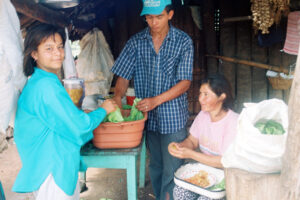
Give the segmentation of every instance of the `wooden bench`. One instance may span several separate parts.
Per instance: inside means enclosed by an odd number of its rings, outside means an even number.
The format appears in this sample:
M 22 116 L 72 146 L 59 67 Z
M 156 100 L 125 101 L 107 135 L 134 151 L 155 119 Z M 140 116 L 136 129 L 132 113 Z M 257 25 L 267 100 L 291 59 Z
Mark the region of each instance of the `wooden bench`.
M 145 180 L 146 158 L 146 153 L 145 138 L 144 136 L 141 143 L 137 148 L 123 149 L 99 149 L 93 146 L 91 142 L 82 147 L 81 152 L 81 157 L 88 168 L 103 168 L 122 169 L 126 169 L 127 181 L 127 192 L 129 200 L 137 200 L 137 159 L 139 155 L 140 157 L 139 180 L 139 188 L 143 188 L 145 185 Z M 86 179 L 86 171 L 82 171 L 80 174 L 80 181 L 83 181 L 85 187 Z

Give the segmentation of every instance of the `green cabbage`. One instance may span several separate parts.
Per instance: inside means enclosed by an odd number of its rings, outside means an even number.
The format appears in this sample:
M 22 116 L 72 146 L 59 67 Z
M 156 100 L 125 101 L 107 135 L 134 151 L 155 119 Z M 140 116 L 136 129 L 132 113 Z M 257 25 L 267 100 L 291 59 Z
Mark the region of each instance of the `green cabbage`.
M 143 113 L 136 108 L 137 103 L 142 100 L 138 98 L 135 98 L 132 106 L 128 105 L 123 105 L 122 108 L 124 109 L 128 109 L 128 111 L 131 107 L 130 115 L 127 117 L 123 118 L 120 108 L 118 108 L 113 112 L 107 115 L 103 121 L 104 122 L 111 122 L 116 123 L 126 121 L 134 121 L 143 119 L 144 117 Z
M 123 122 L 124 120 L 124 119 L 121 113 L 120 108 L 118 108 L 113 112 L 109 113 L 106 117 L 103 122 L 112 122 L 116 123 L 119 122 Z
M 131 105 L 125 104 L 127 105 L 122 105 L 122 109 L 125 110 L 129 110 L 133 107 Z
M 254 126 L 259 129 L 262 134 L 275 135 L 281 135 L 285 133 L 283 126 L 279 123 L 273 120 L 267 120 L 261 119 L 263 120 L 259 120 Z
M 142 100 L 139 98 L 135 98 L 133 104 L 131 108 L 130 115 L 123 120 L 128 121 L 134 121 L 143 119 L 144 117 L 143 113 L 136 108 L 137 103 Z

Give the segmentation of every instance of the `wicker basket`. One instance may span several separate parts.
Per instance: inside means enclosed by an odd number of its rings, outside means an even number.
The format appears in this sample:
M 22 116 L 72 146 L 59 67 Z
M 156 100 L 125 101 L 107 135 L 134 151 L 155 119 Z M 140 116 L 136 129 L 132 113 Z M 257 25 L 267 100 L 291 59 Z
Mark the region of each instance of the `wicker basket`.
M 286 90 L 290 88 L 292 83 L 293 79 L 285 79 L 279 76 L 275 77 L 272 77 L 268 76 L 268 79 L 271 84 L 273 88 L 273 89 L 282 90 Z

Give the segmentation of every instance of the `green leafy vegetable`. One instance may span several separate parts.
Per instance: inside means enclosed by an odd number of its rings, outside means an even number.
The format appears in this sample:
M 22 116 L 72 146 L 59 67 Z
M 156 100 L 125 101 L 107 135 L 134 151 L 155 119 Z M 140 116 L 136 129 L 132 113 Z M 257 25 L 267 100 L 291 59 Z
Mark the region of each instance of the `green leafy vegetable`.
M 139 120 L 144 118 L 144 117 L 143 113 L 136 108 L 137 103 L 142 100 L 138 98 L 135 98 L 134 102 L 132 106 L 128 105 L 124 105 L 121 107 L 125 110 L 127 110 L 131 109 L 130 114 L 128 117 L 123 118 L 121 111 L 119 108 L 115 109 L 117 110 L 107 115 L 103 121 L 104 122 L 111 122 L 116 123 L 126 121 L 134 121 Z
M 260 132 L 263 132 L 264 128 L 266 124 L 266 123 L 261 122 L 257 122 L 255 125 L 256 128 L 259 129 Z
M 254 126 L 259 129 L 262 134 L 277 135 L 281 135 L 285 133 L 283 126 L 279 123 L 273 120 L 267 120 L 261 119 L 263 120 L 259 120 Z
M 225 190 L 225 180 L 223 177 L 222 181 L 217 184 L 216 184 L 209 188 L 209 189 L 214 191 L 221 190 Z
M 125 110 L 129 110 L 133 107 L 131 105 L 125 104 L 127 105 L 122 105 L 122 109 Z
M 139 98 L 135 98 L 130 112 L 130 115 L 123 120 L 128 121 L 134 121 L 143 119 L 144 117 L 143 113 L 136 108 L 137 103 L 142 100 Z
M 104 122 L 112 122 L 116 123 L 119 122 L 123 122 L 124 120 L 124 119 L 121 113 L 120 108 L 118 108 L 113 112 L 109 113 L 105 119 Z

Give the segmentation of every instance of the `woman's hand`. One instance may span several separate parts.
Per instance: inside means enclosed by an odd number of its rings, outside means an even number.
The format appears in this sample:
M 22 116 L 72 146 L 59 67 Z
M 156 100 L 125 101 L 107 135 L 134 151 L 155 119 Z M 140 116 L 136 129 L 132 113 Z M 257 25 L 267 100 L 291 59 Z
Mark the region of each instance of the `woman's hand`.
M 118 108 L 118 106 L 114 100 L 112 99 L 108 99 L 106 100 L 102 103 L 100 107 L 101 107 L 106 110 L 107 114 L 108 114 L 114 111 Z
M 171 155 L 178 158 L 182 159 L 191 158 L 191 155 L 192 153 L 194 151 L 188 148 L 184 147 L 179 143 L 178 143 L 173 142 L 168 145 L 168 150 Z

